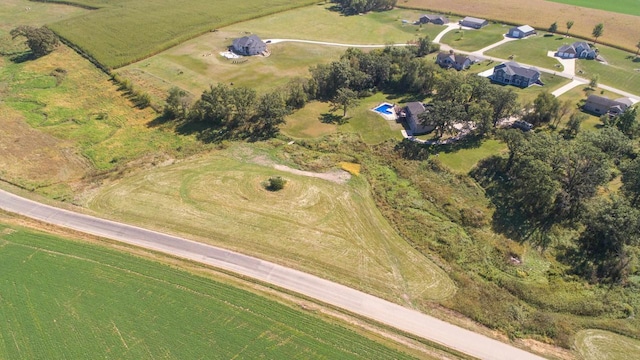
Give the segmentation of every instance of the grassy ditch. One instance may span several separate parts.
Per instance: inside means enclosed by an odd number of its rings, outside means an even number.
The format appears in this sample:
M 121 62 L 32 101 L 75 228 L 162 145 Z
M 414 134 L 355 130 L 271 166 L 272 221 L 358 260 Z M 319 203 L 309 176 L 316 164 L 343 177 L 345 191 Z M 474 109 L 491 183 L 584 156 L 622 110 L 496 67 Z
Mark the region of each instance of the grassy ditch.
M 329 358 L 362 359 L 381 358 L 398 359 L 411 357 L 336 324 L 324 321 L 317 316 L 228 285 L 172 268 L 166 265 L 102 247 L 68 240 L 40 233 L 0 225 L 0 252 L 6 266 L 0 286 L 2 297 L 0 337 L 13 340 L 0 343 L 0 357 L 18 359 L 102 356 L 121 358 L 173 358 L 177 359 L 209 357 L 224 358 Z

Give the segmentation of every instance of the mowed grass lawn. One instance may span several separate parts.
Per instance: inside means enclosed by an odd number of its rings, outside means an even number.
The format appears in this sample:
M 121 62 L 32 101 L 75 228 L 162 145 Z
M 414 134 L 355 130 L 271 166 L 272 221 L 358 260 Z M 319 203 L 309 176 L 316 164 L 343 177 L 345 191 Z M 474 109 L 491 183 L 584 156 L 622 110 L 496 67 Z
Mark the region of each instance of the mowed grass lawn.
M 630 53 L 604 46 L 598 46 L 601 56 L 606 60 L 607 64 L 602 63 L 590 60 L 578 60 L 576 66 L 577 75 L 590 79 L 597 74 L 599 78 L 599 83 L 611 86 L 624 91 L 640 96 L 640 60 Z
M 246 31 L 255 33 L 264 38 L 288 38 L 321 41 L 349 44 L 380 44 L 403 43 L 428 35 L 432 39 L 443 30 L 444 26 L 430 24 L 419 26 L 411 24 L 425 12 L 406 9 L 394 9 L 390 11 L 372 12 L 363 15 L 345 16 L 338 12 L 329 9 L 332 5 L 319 4 L 311 6 L 303 7 L 248 21 L 234 24 L 227 27 L 223 30 L 242 32 Z M 406 19 L 408 23 L 401 21 Z
M 483 141 L 479 147 L 466 149 L 461 149 L 449 152 L 436 152 L 437 159 L 443 164 L 456 173 L 461 174 L 466 174 L 481 160 L 490 156 L 499 154 L 507 149 L 506 144 L 501 141 L 491 139 Z
M 0 339 L 0 358 L 15 359 L 97 358 L 230 359 L 253 359 L 262 358 L 285 359 L 403 359 L 411 357 L 336 324 L 327 322 L 313 315 L 232 286 L 170 267 L 166 265 L 95 245 L 73 241 L 23 229 L 8 228 L 0 224 L 0 252 L 3 264 L 3 274 L 0 280 Z
M 640 1 L 636 0 L 621 0 L 611 1 L 589 0 L 547 0 L 549 1 L 582 7 L 597 9 L 631 15 L 640 16 Z
M 624 360 L 637 358 L 640 353 L 640 341 L 610 332 L 601 330 L 589 329 L 578 332 L 575 337 L 575 346 L 582 359 L 587 360 Z
M 465 51 L 476 51 L 502 40 L 504 34 L 508 32 L 509 27 L 502 24 L 491 24 L 481 29 L 460 30 L 460 29 L 453 30 L 444 35 L 440 42 L 451 46 L 454 49 Z
M 177 233 L 209 243 L 240 251 L 319 275 L 401 303 L 411 302 L 415 299 L 439 299 L 450 296 L 455 290 L 453 283 L 443 271 L 414 249 L 397 234 L 377 209 L 366 184 L 362 179 L 355 177 L 345 184 L 279 171 L 268 165 L 268 154 L 247 145 L 236 144 L 222 152 L 152 170 L 144 174 L 130 177 L 103 188 L 88 205 L 91 209 L 111 217 L 172 233 Z M 275 175 L 284 177 L 288 182 L 283 190 L 276 192 L 266 191 L 261 183 Z
M 51 24 L 50 28 L 61 36 L 74 44 L 108 68 L 116 68 L 142 59 L 208 31 L 240 21 L 272 14 L 288 9 L 314 3 L 309 0 L 275 0 L 267 2 L 256 0 L 243 1 L 225 0 L 155 0 L 151 1 L 143 0 L 122 1 L 118 0 L 81 0 L 80 4 L 99 7 L 100 9 L 91 11 L 84 15 L 75 17 Z M 75 1 L 64 0 L 71 3 Z
M 574 39 L 561 36 L 545 36 L 540 34 L 538 35 L 529 37 L 522 39 L 509 42 L 485 52 L 485 55 L 506 59 L 513 55 L 514 61 L 559 71 L 560 72 L 564 71 L 563 67 L 557 59 L 547 56 L 548 51 L 556 51 L 559 46 L 577 41 Z
M 292 78 L 309 76 L 309 67 L 336 60 L 342 55 L 347 48 L 298 43 L 282 43 L 268 45 L 272 55 L 268 57 L 256 56 L 243 58 L 241 62 L 224 58 L 220 53 L 227 50 L 233 39 L 247 34 L 240 32 L 223 30 L 213 33 L 209 33 L 170 49 L 152 57 L 119 69 L 117 73 L 133 80 L 138 85 L 163 100 L 170 86 L 178 86 L 199 97 L 202 91 L 217 83 L 223 83 L 249 87 L 261 93 L 268 92 L 279 86 L 284 85 Z

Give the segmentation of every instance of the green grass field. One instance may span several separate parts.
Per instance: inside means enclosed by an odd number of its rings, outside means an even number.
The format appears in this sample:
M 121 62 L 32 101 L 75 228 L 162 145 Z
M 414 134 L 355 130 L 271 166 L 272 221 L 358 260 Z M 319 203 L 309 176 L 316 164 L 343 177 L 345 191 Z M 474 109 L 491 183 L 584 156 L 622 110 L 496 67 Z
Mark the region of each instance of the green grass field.
M 285 134 L 291 137 L 301 139 L 319 137 L 337 132 L 338 124 L 322 122 L 322 114 L 329 114 L 329 103 L 314 101 L 306 104 L 304 108 L 296 111 L 286 118 L 286 124 L 281 127 L 281 131 Z
M 587 360 L 624 360 L 637 358 L 640 353 L 640 341 L 635 339 L 630 338 L 606 331 L 590 329 L 581 331 L 575 335 L 575 345 L 582 359 Z
M 268 165 L 268 153 L 246 145 L 238 144 L 220 153 L 152 170 L 139 176 L 132 176 L 102 189 L 88 205 L 95 211 L 130 222 L 174 233 L 179 233 L 202 241 L 227 247 L 307 271 L 392 300 L 404 303 L 420 299 L 439 299 L 455 293 L 455 286 L 443 271 L 409 246 L 391 227 L 375 207 L 367 186 L 362 179 L 355 177 L 347 184 L 338 184 L 325 180 L 279 171 Z M 285 189 L 278 192 L 269 192 L 260 184 L 273 175 L 279 175 L 288 180 Z
M 87 243 L 81 243 L 27 230 L 10 228 L 0 224 L 0 254 L 3 260 L 3 275 L 0 281 L 0 317 L 0 358 L 14 359 L 95 358 L 152 358 L 175 359 L 199 358 L 218 359 L 250 359 L 263 358 L 286 359 L 302 358 L 317 359 L 403 359 L 409 356 L 337 324 L 327 322 L 314 315 L 211 279 L 201 277 L 155 262 Z
M 454 172 L 460 174 L 466 174 L 481 160 L 490 156 L 499 154 L 507 149 L 506 144 L 497 140 L 490 139 L 483 141 L 481 145 L 477 148 L 463 149 L 451 152 L 438 152 L 436 156 L 439 161 Z
M 479 30 L 453 30 L 444 35 L 440 42 L 451 46 L 452 48 L 464 51 L 474 51 L 479 50 L 487 46 L 495 43 L 503 39 L 503 35 L 508 31 L 509 27 L 501 24 L 491 24 Z
M 512 86 L 511 87 L 518 95 L 518 99 L 522 105 L 531 102 L 537 97 L 540 92 L 544 91 L 551 92 L 570 82 L 571 80 L 560 76 L 556 76 L 552 74 L 545 73 L 543 72 L 540 77 L 540 79 L 544 84 L 544 86 L 530 86 L 524 89 Z
M 604 46 L 598 46 L 601 55 L 606 60 L 607 64 L 602 63 L 590 60 L 577 60 L 576 67 L 577 75 L 589 79 L 598 73 L 599 78 L 599 83 L 611 86 L 640 96 L 640 61 L 632 54 L 616 49 Z
M 555 70 L 559 72 L 563 72 L 563 67 L 558 60 L 547 56 L 547 51 L 556 51 L 558 47 L 562 46 L 563 44 L 572 42 L 575 39 L 567 39 L 562 36 L 543 37 L 543 34 L 523 39 L 509 42 L 498 47 L 490 50 L 485 53 L 485 55 L 506 59 L 512 56 L 514 61 Z
M 311 0 L 275 0 L 267 3 L 258 0 L 241 2 L 230 0 L 183 0 L 179 2 L 172 0 L 145 1 L 141 0 L 124 1 L 114 0 L 81 0 L 82 4 L 101 8 L 76 17 L 51 24 L 50 28 L 61 36 L 79 47 L 108 68 L 116 68 L 140 60 L 206 32 L 237 22 L 263 16 L 299 6 L 313 4 Z
M 640 16 L 640 0 L 622 0 L 610 1 L 588 0 L 546 0 L 549 1 L 571 5 L 596 9 L 614 12 L 631 15 Z
M 152 57 L 119 69 L 117 73 L 132 80 L 138 85 L 152 93 L 156 93 L 158 97 L 165 96 L 170 86 L 178 86 L 198 96 L 213 83 L 232 83 L 236 86 L 244 86 L 252 88 L 261 93 L 271 91 L 275 87 L 286 84 L 293 77 L 308 77 L 308 67 L 336 60 L 347 48 L 297 43 L 285 43 L 269 45 L 271 54 L 268 58 L 259 56 L 244 58 L 241 64 L 222 57 L 219 53 L 226 50 L 233 38 L 244 36 L 244 33 L 224 29 L 214 33 L 209 33 L 170 49 Z

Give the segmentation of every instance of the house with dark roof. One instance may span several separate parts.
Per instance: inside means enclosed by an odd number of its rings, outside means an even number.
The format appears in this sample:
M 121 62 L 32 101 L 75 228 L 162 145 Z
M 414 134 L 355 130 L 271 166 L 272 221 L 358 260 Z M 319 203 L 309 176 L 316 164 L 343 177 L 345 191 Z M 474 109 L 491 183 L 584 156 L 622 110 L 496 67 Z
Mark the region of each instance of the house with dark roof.
M 633 104 L 629 98 L 621 98 L 614 100 L 604 97 L 596 95 L 589 95 L 583 107 L 584 111 L 592 113 L 599 115 L 603 115 L 616 116 L 622 113 Z
M 474 62 L 474 59 L 467 55 L 456 54 L 452 51 L 447 52 L 439 52 L 436 57 L 436 64 L 437 64 L 444 68 L 453 68 L 459 71 L 469 68 Z
M 266 45 L 257 35 L 251 35 L 240 38 L 234 40 L 232 44 L 231 49 L 236 54 L 248 56 L 261 54 L 262 52 L 266 51 Z
M 439 15 L 433 15 L 425 14 L 420 17 L 419 22 L 419 23 L 424 24 L 430 23 L 438 25 L 444 25 L 449 23 L 449 19 L 443 16 Z
M 581 41 L 583 42 L 574 42 L 573 44 L 565 45 L 559 47 L 555 55 L 558 57 L 566 59 L 578 58 L 579 59 L 595 59 L 597 55 L 595 51 L 591 49 L 588 43 Z
M 521 25 L 523 26 L 514 27 L 508 30 L 507 36 L 511 37 L 512 38 L 523 38 L 531 35 L 535 35 L 536 34 L 536 30 L 530 26 L 528 25 Z
M 469 27 L 472 28 L 479 29 L 489 24 L 487 20 L 478 18 L 470 17 L 465 17 L 464 19 L 460 20 L 459 24 L 463 26 Z
M 533 67 L 529 67 L 521 65 L 516 62 L 509 62 L 503 63 L 494 67 L 494 71 L 490 78 L 494 82 L 507 85 L 512 85 L 524 88 L 536 83 L 540 83 L 540 71 Z
M 404 118 L 409 129 L 410 135 L 415 135 L 424 134 L 434 130 L 435 126 L 426 126 L 422 124 L 419 115 L 427 111 L 423 103 L 419 102 L 411 102 L 407 103 L 404 109 L 401 113 L 401 118 Z

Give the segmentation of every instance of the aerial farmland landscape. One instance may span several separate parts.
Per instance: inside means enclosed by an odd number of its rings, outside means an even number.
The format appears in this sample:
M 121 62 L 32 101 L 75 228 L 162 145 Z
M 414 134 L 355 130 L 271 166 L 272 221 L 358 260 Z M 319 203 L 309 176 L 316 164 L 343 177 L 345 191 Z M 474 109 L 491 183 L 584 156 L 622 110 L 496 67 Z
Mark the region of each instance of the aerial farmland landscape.
M 216 0 L 3 0 L 0 10 L 0 248 L 3 275 L 0 280 L 0 359 L 160 359 L 640 359 L 640 1 L 550 0 L 511 1 L 425 0 L 244 1 Z

